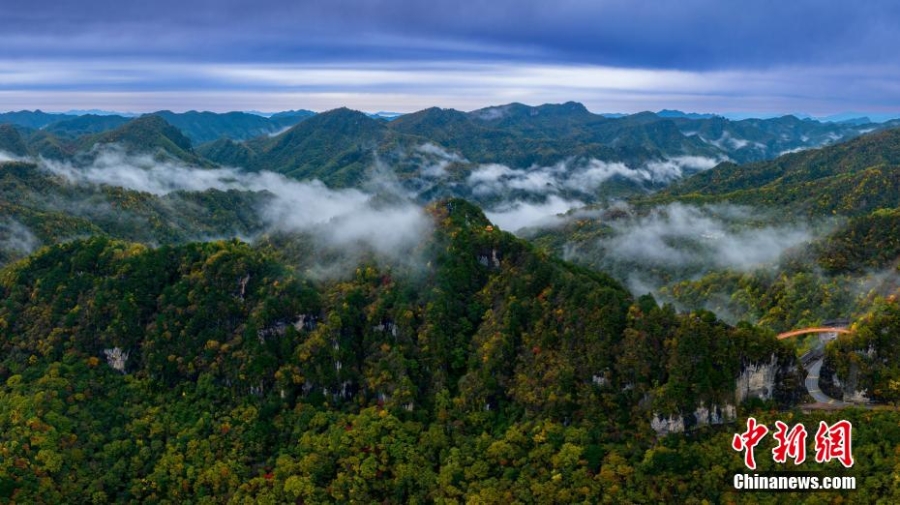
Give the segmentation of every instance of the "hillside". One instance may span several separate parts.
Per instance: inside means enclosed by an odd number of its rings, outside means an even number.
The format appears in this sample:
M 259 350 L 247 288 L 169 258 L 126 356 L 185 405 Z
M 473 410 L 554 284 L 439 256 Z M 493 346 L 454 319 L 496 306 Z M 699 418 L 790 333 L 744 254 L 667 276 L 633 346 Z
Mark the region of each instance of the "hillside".
M 100 144 L 115 144 L 124 147 L 129 154 L 153 154 L 160 157 L 170 157 L 201 166 L 210 165 L 194 153 L 192 143 L 181 131 L 165 121 L 162 117 L 154 115 L 146 115 L 133 119 L 119 127 L 99 134 L 80 137 L 77 141 L 83 150 L 89 150 Z
M 290 114 L 275 115 L 269 118 L 242 112 L 217 113 L 192 111 L 181 113 L 174 113 L 170 111 L 158 111 L 153 114 L 161 117 L 180 130 L 196 145 L 221 139 L 227 139 L 240 141 L 276 133 L 300 122 L 314 115 L 311 111 L 294 111 Z
M 900 206 L 900 130 L 894 129 L 862 136 L 848 142 L 781 156 L 775 160 L 739 165 L 724 163 L 675 183 L 656 194 L 631 199 L 630 205 L 601 205 L 572 213 L 557 225 L 525 232 L 536 244 L 585 266 L 610 273 L 637 293 L 650 292 L 687 310 L 708 309 L 733 322 L 746 320 L 780 331 L 837 318 L 862 316 L 872 311 L 878 299 L 898 291 L 896 266 L 900 258 L 895 232 L 900 226 L 897 210 Z
M 299 180 L 318 179 L 333 187 L 346 188 L 372 184 L 373 170 L 383 175 L 393 172 L 405 190 L 425 202 L 448 196 L 466 197 L 492 209 L 514 204 L 546 204 L 552 199 L 591 203 L 655 192 L 726 159 L 738 162 L 769 160 L 782 154 L 820 147 L 870 131 L 886 128 L 891 124 L 823 123 L 789 116 L 763 120 L 732 121 L 716 116 L 639 113 L 613 118 L 591 113 L 580 103 L 530 105 L 514 103 L 467 112 L 434 108 L 400 116 L 390 121 L 342 108 L 320 114 L 304 110 L 279 112 L 268 117 L 240 112 L 219 113 L 158 111 L 150 116 L 162 118 L 163 122 L 140 118 L 131 120 L 117 115 L 48 115 L 37 112 L 8 113 L 0 118 L 18 127 L 25 149 L 19 143 L 14 146 L 20 154 L 62 160 L 78 157 L 98 143 L 121 142 L 130 154 L 142 152 L 204 166 L 222 165 L 256 171 L 275 171 Z M 504 173 L 492 188 L 472 186 L 499 170 Z
M 0 124 L 0 152 L 6 153 L 7 155 L 20 156 L 28 155 L 28 148 L 19 131 L 13 126 L 4 124 Z
M 387 129 L 382 122 L 371 118 L 363 113 L 342 108 L 320 114 L 303 121 L 285 132 L 270 139 L 259 139 L 247 147 L 257 154 L 250 159 L 249 168 L 253 170 L 268 170 L 282 173 L 297 179 L 320 179 L 335 187 L 356 187 L 363 179 L 363 174 L 374 162 L 374 155 L 379 152 L 388 151 L 405 143 L 406 139 Z M 231 150 L 228 157 L 217 156 L 216 161 L 234 165 L 237 161 L 229 156 L 237 155 L 244 158 L 240 151 Z
M 29 502 L 65 502 L 87 493 L 96 501 L 284 501 L 333 502 L 475 501 L 572 502 L 607 496 L 614 502 L 680 501 L 685 496 L 741 502 L 720 477 L 744 469 L 729 443 L 734 421 L 751 414 L 770 423 L 783 411 L 808 402 L 794 343 L 776 341 L 773 332 L 838 316 L 859 319 L 860 337 L 829 353 L 823 378 L 870 389 L 879 401 L 893 401 L 884 379 L 897 380 L 895 370 L 867 357 L 850 369 L 847 357 L 873 343 L 876 357 L 895 357 L 890 340 L 877 337 L 896 322 L 890 306 L 883 308 L 884 287 L 856 298 L 867 269 L 891 267 L 896 258 L 894 209 L 862 213 L 828 227 L 783 231 L 785 212 L 714 206 L 693 208 L 690 198 L 722 202 L 713 191 L 655 195 L 624 205 L 574 212 L 559 228 L 539 229 L 535 246 L 498 229 L 478 207 L 459 199 L 441 200 L 426 207 L 428 226 L 416 227 L 400 217 L 419 212 L 399 194 L 340 190 L 257 172 L 193 167 L 169 153 L 195 156 L 189 139 L 158 117 L 146 116 L 103 134 L 80 138 L 82 154 L 63 162 L 0 162 L 0 263 L 0 409 L 0 497 Z M 311 153 L 354 186 L 378 154 L 411 182 L 419 166 L 456 185 L 468 180 L 469 161 L 421 137 L 392 130 L 392 123 L 449 124 L 462 118 L 439 110 L 385 122 L 345 109 L 308 119 L 278 137 L 206 143 L 197 152 L 296 167 L 295 177 L 330 176 L 302 155 Z M 867 431 L 855 439 L 861 471 L 881 471 L 896 447 L 879 443 Z M 727 252 L 765 250 L 783 239 L 802 245 L 773 256 L 774 267 L 748 271 Z M 860 161 L 842 158 L 851 175 L 872 160 L 890 160 L 890 143 L 859 141 Z M 825 160 L 818 172 L 800 163 L 770 180 L 804 184 L 818 173 L 841 177 Z M 90 145 L 112 141 L 123 147 L 113 165 L 84 156 Z M 893 426 L 890 411 L 834 413 L 862 424 Z M 668 281 L 644 297 L 628 273 L 663 275 Z M 635 129 L 656 124 L 650 114 L 631 118 Z M 794 419 L 812 424 L 827 415 L 793 413 Z M 550 249 L 593 268 L 589 270 L 555 258 Z M 553 109 L 547 124 L 564 123 L 565 110 Z M 354 210 L 329 218 L 335 200 Z M 888 496 L 868 486 L 864 496 Z M 685 465 L 711 477 L 696 479 Z
M 28 501 L 65 501 L 76 494 L 104 501 L 214 499 L 342 501 L 353 495 L 365 501 L 399 501 L 503 495 L 541 502 L 605 495 L 644 499 L 658 495 L 639 485 L 591 478 L 615 465 L 656 472 L 648 430 L 652 412 L 689 412 L 702 403 L 728 402 L 743 363 L 764 360 L 774 354 L 790 363 L 790 353 L 770 335 L 746 327 L 728 328 L 706 312 L 682 317 L 646 298 L 635 301 L 610 278 L 546 257 L 511 235 L 492 229 L 478 209 L 458 199 L 428 209 L 438 228 L 420 246 L 429 266 L 363 264 L 342 281 L 309 281 L 280 260 L 278 251 L 233 241 L 154 248 L 99 237 L 51 247 L 1 272 L 0 358 L 0 448 L 7 456 L 0 463 L 0 495 Z M 524 484 L 546 480 L 560 471 L 571 477 L 539 490 Z M 718 487 L 691 487 L 717 497 Z M 477 473 L 459 474 L 466 467 L 483 468 Z M 794 401 L 786 389 L 781 401 Z M 654 406 L 642 404 L 649 393 Z M 453 487 L 439 484 L 452 477 Z
M 277 133 L 314 115 L 312 111 L 302 109 L 276 113 L 269 117 L 241 112 L 220 113 L 191 111 L 180 113 L 164 110 L 151 113 L 161 117 L 176 127 L 196 145 L 224 138 L 241 141 L 260 136 Z M 65 137 L 75 138 L 82 135 L 101 133 L 118 128 L 129 121 L 132 117 L 114 114 L 50 114 L 37 110 L 0 113 L 0 124 L 8 124 L 32 130 L 41 130 Z
M 735 203 L 783 207 L 793 212 L 812 215 L 834 213 L 849 215 L 860 215 L 879 208 L 894 208 L 900 204 L 900 187 L 896 175 L 900 162 L 900 128 L 862 136 L 845 143 L 783 156 L 771 161 L 743 165 L 723 164 L 713 169 L 696 175 L 660 193 L 657 200 L 676 198 L 683 201 L 709 202 L 726 200 Z
M 49 245 L 95 234 L 101 234 L 139 242 L 172 244 L 216 236 L 248 236 L 260 231 L 264 226 L 257 210 L 264 195 L 255 192 L 209 190 L 201 192 L 174 192 L 164 195 L 156 195 L 109 185 L 77 184 L 28 162 L 7 162 L 0 165 L 0 225 L 19 230 L 19 235 L 26 238 L 16 241 L 0 240 L 0 265 L 22 257 L 39 245 Z
M 43 131 L 57 135 L 75 138 L 84 135 L 100 133 L 118 128 L 129 122 L 129 118 L 116 115 L 99 115 L 88 114 L 53 122 L 41 129 Z
M 0 124 L 10 124 L 33 129 L 39 129 L 58 121 L 71 119 L 76 116 L 71 115 L 50 113 L 46 113 L 40 110 L 30 111 L 26 110 L 0 113 Z

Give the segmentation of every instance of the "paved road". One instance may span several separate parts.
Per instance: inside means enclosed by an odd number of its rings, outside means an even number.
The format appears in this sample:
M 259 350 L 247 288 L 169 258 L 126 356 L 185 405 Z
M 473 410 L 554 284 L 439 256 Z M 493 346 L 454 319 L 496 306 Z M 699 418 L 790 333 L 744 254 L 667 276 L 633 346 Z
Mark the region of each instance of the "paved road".
M 841 407 L 850 405 L 849 403 L 829 397 L 823 393 L 819 387 L 819 376 L 821 368 L 823 364 L 824 358 L 819 358 L 808 367 L 808 374 L 805 380 L 805 385 L 810 394 L 818 403 L 822 403 L 837 407 Z

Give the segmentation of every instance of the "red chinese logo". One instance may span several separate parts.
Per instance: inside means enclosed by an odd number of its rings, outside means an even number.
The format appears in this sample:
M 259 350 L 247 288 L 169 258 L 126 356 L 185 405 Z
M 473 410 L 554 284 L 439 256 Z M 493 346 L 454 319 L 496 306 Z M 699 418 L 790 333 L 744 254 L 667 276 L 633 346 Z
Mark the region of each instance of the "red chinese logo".
M 852 456 L 852 423 L 846 420 L 842 420 L 830 425 L 821 420 L 815 436 L 815 462 L 826 463 L 835 459 L 848 469 L 855 463 Z M 776 463 L 786 463 L 788 458 L 793 459 L 795 465 L 801 465 L 806 459 L 807 430 L 800 422 L 791 428 L 781 421 L 775 421 L 776 430 L 773 435 L 778 445 L 772 449 L 773 459 Z M 770 430 L 766 426 L 758 423 L 755 418 L 751 417 L 747 419 L 747 431 L 735 434 L 732 441 L 732 448 L 739 452 L 743 451 L 745 465 L 752 470 L 756 469 L 754 449 Z
M 820 421 L 819 428 L 815 436 L 815 446 L 816 450 L 815 459 L 817 463 L 824 463 L 836 458 L 844 467 L 848 468 L 852 466 L 854 462 L 851 451 L 851 439 L 852 425 L 849 421 L 843 420 L 828 426 L 824 421 Z
M 749 469 L 756 469 L 756 464 L 754 456 L 754 448 L 769 431 L 765 425 L 758 425 L 755 418 L 751 417 L 747 419 L 747 431 L 742 434 L 735 434 L 732 443 L 732 448 L 737 451 L 746 451 L 744 456 L 745 464 Z
M 801 424 L 796 424 L 789 432 L 787 425 L 780 421 L 776 421 L 776 425 L 777 431 L 773 434 L 778 444 L 772 451 L 774 461 L 778 463 L 785 463 L 788 457 L 793 458 L 795 466 L 801 464 L 806 460 L 806 443 L 807 433 L 805 427 Z

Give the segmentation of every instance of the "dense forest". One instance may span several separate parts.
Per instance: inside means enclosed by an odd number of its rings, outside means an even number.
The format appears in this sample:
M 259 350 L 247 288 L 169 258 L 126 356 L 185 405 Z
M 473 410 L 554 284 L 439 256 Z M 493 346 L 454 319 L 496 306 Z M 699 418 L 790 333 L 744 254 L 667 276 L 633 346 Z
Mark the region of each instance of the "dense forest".
M 430 266 L 361 264 L 351 277 L 328 282 L 306 279 L 281 260 L 279 250 L 232 241 L 155 248 L 99 237 L 50 247 L 3 270 L 0 327 L 2 342 L 2 491 L 8 500 L 59 502 L 76 495 L 98 501 L 414 501 L 536 501 L 655 500 L 696 493 L 718 500 L 723 492 L 719 478 L 685 487 L 686 476 L 674 477 L 679 468 L 702 464 L 697 456 L 660 445 L 649 425 L 652 418 L 732 402 L 734 382 L 743 363 L 793 358 L 791 348 L 749 325 L 729 327 L 707 312 L 680 314 L 646 296 L 636 300 L 610 278 L 548 257 L 510 234 L 494 230 L 478 209 L 458 199 L 431 206 L 436 231 L 421 243 Z M 707 460 L 722 471 L 740 464 L 739 455 L 722 444 L 720 460 Z M 771 408 L 797 400 L 795 390 L 786 390 L 768 404 Z M 673 476 L 647 489 L 643 479 L 660 473 Z
M 15 113 L 16 127 L 0 124 L 0 225 L 0 503 L 133 502 L 196 503 L 744 503 L 896 501 L 900 435 L 894 406 L 900 398 L 897 289 L 898 131 L 886 130 L 838 144 L 770 159 L 782 150 L 821 146 L 826 138 L 856 138 L 860 127 L 786 119 L 734 121 L 643 113 L 616 119 L 591 114 L 579 103 L 534 107 L 515 104 L 469 112 L 429 109 L 388 121 L 345 109 L 314 115 L 301 110 L 273 118 L 164 112 L 135 119 Z M 734 491 L 730 478 L 747 470 L 731 439 L 750 415 L 772 427 L 777 420 L 813 428 L 821 421 L 852 420 L 854 467 L 847 472 L 836 462 L 793 467 L 772 462 L 770 438 L 756 448 L 761 471 L 829 471 L 857 476 L 859 489 L 851 492 L 747 493 Z M 781 341 L 776 332 L 847 317 L 851 332 L 825 347 L 822 387 L 835 397 L 863 390 L 873 404 L 836 411 L 816 410 L 804 384 L 810 341 Z M 539 203 L 547 194 L 594 203 L 514 235 L 489 220 L 478 204 Z M 674 159 L 725 156 L 750 164 L 724 163 L 694 175 Z M 766 148 L 722 150 L 712 139 L 739 134 Z M 619 171 L 593 186 L 581 184 L 605 170 Z M 672 179 L 651 179 L 650 169 L 675 173 Z M 323 216 L 297 218 L 307 206 Z

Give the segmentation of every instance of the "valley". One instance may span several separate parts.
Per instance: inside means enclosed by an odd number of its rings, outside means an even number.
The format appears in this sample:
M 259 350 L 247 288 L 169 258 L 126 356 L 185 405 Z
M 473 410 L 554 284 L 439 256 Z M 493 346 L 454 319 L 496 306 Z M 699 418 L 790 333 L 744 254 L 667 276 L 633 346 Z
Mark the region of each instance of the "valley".
M 432 108 L 386 120 L 348 109 L 270 115 L 159 112 L 138 117 L 46 114 L 38 111 L 0 114 L 0 428 L 0 499 L 54 502 L 81 495 L 99 501 L 393 502 L 521 501 L 526 502 L 657 502 L 697 495 L 714 502 L 752 503 L 754 497 L 728 488 L 724 477 L 744 469 L 729 440 L 747 415 L 770 423 L 786 416 L 809 425 L 841 418 L 881 430 L 853 432 L 859 475 L 891 474 L 900 397 L 898 275 L 900 208 L 900 123 L 831 123 L 793 117 L 735 120 L 666 111 L 607 117 L 570 102 L 532 107 L 516 103 L 466 112 Z M 867 482 L 853 500 L 895 499 L 895 487 Z M 780 338 L 822 327 L 839 334 L 826 344 L 816 337 Z

